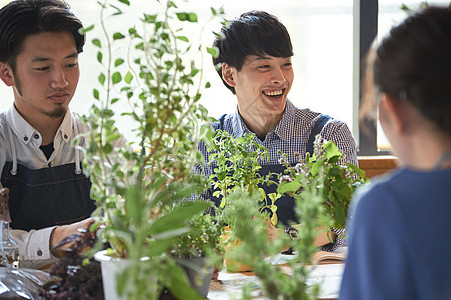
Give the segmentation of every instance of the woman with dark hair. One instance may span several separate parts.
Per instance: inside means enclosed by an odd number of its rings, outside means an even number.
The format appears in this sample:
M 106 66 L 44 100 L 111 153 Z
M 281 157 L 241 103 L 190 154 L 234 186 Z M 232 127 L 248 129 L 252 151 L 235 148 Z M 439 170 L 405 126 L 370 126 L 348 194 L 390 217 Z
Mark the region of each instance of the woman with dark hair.
M 345 299 L 451 299 L 451 265 L 447 256 L 451 247 L 449 232 L 451 223 L 451 9 L 431 7 L 408 18 L 401 24 L 394 28 L 371 55 L 369 76 L 375 85 L 367 90 L 367 99 L 373 100 L 372 104 L 379 107 L 379 119 L 383 129 L 402 165 L 397 171 L 379 179 L 366 189 L 357 191 L 348 225 L 349 251 L 339 297 Z

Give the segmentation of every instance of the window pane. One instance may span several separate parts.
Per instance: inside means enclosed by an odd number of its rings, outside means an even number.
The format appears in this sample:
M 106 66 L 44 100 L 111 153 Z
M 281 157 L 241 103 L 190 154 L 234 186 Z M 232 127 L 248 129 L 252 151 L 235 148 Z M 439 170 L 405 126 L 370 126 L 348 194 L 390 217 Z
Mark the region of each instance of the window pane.
M 227 19 L 237 17 L 242 13 L 253 9 L 264 10 L 278 17 L 285 26 L 290 34 L 294 50 L 294 55 L 292 60 L 295 77 L 289 98 L 295 105 L 301 108 L 307 108 L 327 114 L 346 122 L 352 128 L 352 38 L 353 31 L 352 8 L 352 0 L 317 0 L 303 1 L 281 0 L 275 6 L 273 1 L 259 0 L 238 1 L 211 1 L 212 6 L 224 5 Z M 213 70 L 210 76 L 212 83 L 212 89 L 205 94 L 204 102 L 212 116 L 218 117 L 224 113 L 229 113 L 234 111 L 236 107 L 235 97 L 223 86 L 222 82 Z
M 378 32 L 378 40 L 382 39 L 386 35 L 392 27 L 400 23 L 408 16 L 407 12 L 401 9 L 402 5 L 406 5 L 409 9 L 413 10 L 417 10 L 421 8 L 421 5 L 424 5 L 425 1 L 411 0 L 379 0 Z M 391 148 L 388 141 L 385 136 L 379 122 L 378 121 L 377 132 L 377 142 L 378 150 L 390 150 Z M 427 2 L 431 5 L 449 5 L 450 1 L 438 0 L 440 1 L 435 1 Z
M 210 14 L 210 7 L 224 7 L 227 18 L 237 17 L 244 12 L 255 9 L 264 10 L 277 16 L 285 25 L 290 33 L 294 49 L 293 63 L 295 78 L 289 98 L 297 106 L 328 114 L 347 123 L 352 129 L 352 49 L 353 23 L 352 14 L 353 0 L 305 0 L 301 1 L 285 0 L 274 1 L 264 0 L 220 0 L 200 1 L 192 0 L 187 3 L 179 1 L 180 9 L 192 10 L 198 14 L 200 20 L 206 20 Z M 93 101 L 92 91 L 97 85 L 97 78 L 102 68 L 96 60 L 98 50 L 90 43 L 98 32 L 88 32 L 84 53 L 80 54 L 80 69 L 81 75 L 77 91 L 70 106 L 73 110 L 82 113 L 87 113 Z M 204 77 L 211 81 L 212 87 L 204 92 L 202 101 L 213 117 L 219 118 L 222 114 L 233 112 L 236 108 L 236 99 L 223 85 L 209 58 L 205 55 L 205 69 Z M 70 0 L 69 2 L 73 10 L 86 26 L 97 24 L 99 17 L 99 9 L 96 1 L 80 0 Z M 129 12 L 132 17 L 127 19 L 136 19 L 143 11 L 150 12 L 151 8 L 148 0 L 134 0 Z M 9 88 L 2 84 L 0 91 L 3 95 L 0 108 L 3 112 L 14 102 Z M 216 20 L 205 29 L 204 43 L 210 45 L 215 36 L 209 33 L 220 30 L 220 20 Z M 109 24 L 109 31 L 124 31 L 127 27 L 123 24 Z M 118 123 L 123 132 L 128 136 L 127 122 Z

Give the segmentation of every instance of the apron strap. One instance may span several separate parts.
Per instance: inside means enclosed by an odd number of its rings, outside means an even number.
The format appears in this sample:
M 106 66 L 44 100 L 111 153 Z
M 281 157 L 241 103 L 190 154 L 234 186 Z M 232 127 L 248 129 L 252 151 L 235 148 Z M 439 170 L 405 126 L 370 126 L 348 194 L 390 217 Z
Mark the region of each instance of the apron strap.
M 77 142 L 74 146 L 75 156 L 75 174 L 81 174 L 82 171 L 80 165 L 80 151 L 82 150 L 77 149 L 78 144 L 78 140 Z M 78 129 L 77 124 L 74 124 L 73 128 L 74 132 L 74 136 L 75 138 L 78 134 L 79 133 Z
M 314 143 L 316 136 L 317 135 L 321 132 L 326 123 L 332 118 L 328 115 L 321 115 L 317 120 L 314 126 L 311 131 L 306 149 L 306 152 L 310 153 L 311 157 L 313 155 L 314 149 Z
M 12 175 L 16 175 L 17 173 L 17 153 L 13 136 L 13 133 L 10 126 L 7 126 L 9 131 L 9 140 L 11 148 L 12 156 L 12 168 L 10 171 L 10 172 Z

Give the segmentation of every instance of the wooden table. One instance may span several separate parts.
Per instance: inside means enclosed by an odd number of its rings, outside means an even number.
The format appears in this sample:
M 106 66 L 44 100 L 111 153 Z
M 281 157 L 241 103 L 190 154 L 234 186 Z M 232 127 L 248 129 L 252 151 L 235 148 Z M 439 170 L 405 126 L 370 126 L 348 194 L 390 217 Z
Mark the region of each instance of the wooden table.
M 252 295 L 254 299 L 268 299 L 265 295 L 258 278 L 252 273 L 242 272 L 244 273 L 230 273 L 226 271 L 221 271 L 217 281 L 211 281 L 210 288 L 208 295 L 208 299 L 215 300 L 241 299 L 242 286 L 250 282 L 254 284 Z M 338 264 L 328 264 L 315 266 L 311 273 L 307 282 L 308 285 L 319 284 L 320 286 L 320 292 L 319 299 L 337 299 L 338 297 L 342 274 L 344 269 L 344 263 Z

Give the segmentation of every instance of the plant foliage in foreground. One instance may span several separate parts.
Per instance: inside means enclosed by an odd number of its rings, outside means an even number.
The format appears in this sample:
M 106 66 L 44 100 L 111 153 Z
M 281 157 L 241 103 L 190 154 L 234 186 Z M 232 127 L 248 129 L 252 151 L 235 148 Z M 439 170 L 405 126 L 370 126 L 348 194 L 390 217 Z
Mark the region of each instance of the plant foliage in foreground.
M 143 12 L 134 25 L 135 18 L 126 15 L 133 1 L 123 0 L 106 0 L 100 2 L 100 27 L 102 36 L 93 38 L 92 43 L 98 50 L 96 59 L 105 69 L 98 76 L 99 87 L 93 90 L 94 103 L 88 116 L 83 119 L 91 129 L 84 137 L 86 141 L 84 167 L 92 182 L 91 195 L 98 207 L 93 215 L 97 221 L 95 227 L 104 224 L 98 231 L 99 243 L 109 243 L 111 256 L 130 259 L 131 265 L 119 278 L 118 290 L 121 294 L 126 293 L 129 299 L 156 299 L 164 286 L 168 287 L 173 295 L 195 299 L 199 297 L 189 286 L 185 274 L 166 253 L 180 235 L 189 231 L 188 220 L 207 209 L 211 204 L 198 201 L 187 207 L 175 205 L 192 195 L 205 189 L 205 179 L 191 175 L 191 171 L 200 154 L 196 150 L 197 142 L 208 132 L 199 125 L 207 121 L 207 111 L 199 102 L 201 95 L 201 88 L 210 86 L 202 81 L 202 70 L 196 61 L 203 51 L 183 33 L 185 27 L 200 32 L 196 13 L 180 11 L 175 1 L 147 1 Z M 136 138 L 125 144 L 115 122 L 123 118 L 133 127 Z M 189 53 L 194 53 L 197 58 L 187 58 Z M 123 111 L 119 117 L 114 113 L 118 111 Z M 117 32 L 113 28 L 121 28 Z

